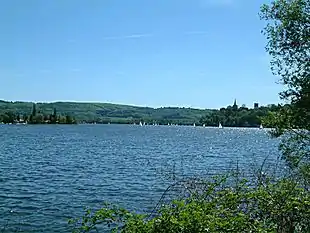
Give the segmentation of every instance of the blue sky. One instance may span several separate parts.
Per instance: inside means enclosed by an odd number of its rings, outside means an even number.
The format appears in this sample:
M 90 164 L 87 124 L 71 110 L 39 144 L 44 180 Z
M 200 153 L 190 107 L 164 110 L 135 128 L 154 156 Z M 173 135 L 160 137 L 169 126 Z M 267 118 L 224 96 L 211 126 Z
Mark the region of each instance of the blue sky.
M 277 78 L 270 73 L 269 58 L 264 49 L 266 42 L 265 38 L 260 32 L 264 25 L 259 19 L 258 14 L 260 5 L 267 2 L 262 0 L 100 0 L 55 0 L 51 1 L 35 0 L 1 0 L 0 5 L 0 99 L 10 100 L 43 101 L 59 101 L 108 102 L 157 107 L 162 106 L 178 106 L 208 108 L 217 108 L 231 104 L 235 98 L 241 104 L 252 106 L 254 101 L 265 105 L 279 102 L 278 93 L 283 86 L 276 84 Z

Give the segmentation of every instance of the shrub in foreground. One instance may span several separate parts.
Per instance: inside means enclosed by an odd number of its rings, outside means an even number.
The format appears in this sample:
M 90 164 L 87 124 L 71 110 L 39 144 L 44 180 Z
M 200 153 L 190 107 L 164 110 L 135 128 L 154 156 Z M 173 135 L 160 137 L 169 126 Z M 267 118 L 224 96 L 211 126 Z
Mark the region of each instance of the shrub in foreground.
M 157 232 L 161 233 L 202 232 L 230 232 L 241 233 L 239 232 L 289 233 L 310 232 L 310 195 L 305 189 L 301 188 L 292 180 L 284 179 L 273 183 L 267 182 L 256 187 L 250 187 L 247 182 L 243 181 L 233 188 L 229 187 L 226 179 L 221 179 L 223 180 L 204 183 L 200 192 L 193 192 L 189 197 L 175 200 L 168 204 L 161 206 L 154 216 L 137 214 L 115 206 L 107 204 L 101 209 L 94 212 L 87 210 L 84 216 L 80 219 L 73 219 L 69 221 L 73 228 L 73 232 L 96 232 L 104 231 L 130 233 L 134 232 L 153 233 Z

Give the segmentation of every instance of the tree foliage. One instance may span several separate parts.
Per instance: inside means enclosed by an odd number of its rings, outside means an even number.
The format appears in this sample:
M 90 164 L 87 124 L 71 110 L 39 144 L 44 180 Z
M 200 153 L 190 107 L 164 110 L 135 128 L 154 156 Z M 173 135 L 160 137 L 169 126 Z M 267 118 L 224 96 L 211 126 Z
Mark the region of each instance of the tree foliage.
M 9 111 L 3 112 L 5 113 L 0 114 L 0 123 L 2 122 L 6 124 L 20 123 L 37 124 L 58 124 L 56 123 L 65 124 L 75 124 L 76 122 L 75 118 L 70 116 L 71 115 L 57 115 L 56 112 L 56 108 L 54 108 L 53 114 L 44 114 L 39 110 L 38 112 L 36 104 L 33 104 L 32 108 L 31 113 L 30 115 L 24 114 L 22 115 L 17 112 Z
M 267 22 L 264 32 L 267 37 L 268 42 L 266 49 L 272 57 L 271 67 L 275 75 L 279 76 L 281 81 L 285 88 L 280 94 L 281 98 L 289 103 L 289 105 L 283 106 L 279 112 L 270 114 L 265 120 L 275 126 L 273 133 L 274 137 L 284 135 L 282 143 L 280 147 L 283 153 L 283 157 L 287 162 L 293 174 L 299 178 L 303 178 L 309 185 L 310 169 L 310 71 L 310 0 L 277 0 L 268 5 L 263 5 L 261 9 L 261 18 Z
M 217 110 L 205 109 L 205 110 L 189 108 L 166 107 L 162 108 L 153 108 L 129 106 L 125 105 L 98 103 L 71 103 L 67 102 L 49 103 L 39 103 L 35 104 L 26 102 L 6 102 L 2 101 L 0 104 L 0 122 L 3 122 L 4 115 L 8 112 L 10 112 L 25 119 L 26 115 L 30 121 L 36 120 L 34 116 L 42 114 L 45 121 L 49 120 L 54 124 L 59 121 L 58 116 L 69 116 L 74 118 L 78 123 L 100 123 L 105 124 L 109 123 L 128 124 L 143 122 L 150 124 L 154 123 L 164 125 L 170 124 L 187 125 L 195 125 L 218 126 L 220 121 L 223 126 L 232 127 L 258 127 L 261 123 L 261 118 L 268 115 L 268 113 L 277 111 L 278 105 L 271 105 L 259 107 L 253 109 L 245 107 L 231 106 Z M 39 123 L 42 116 L 38 116 Z M 31 117 L 27 115 L 32 112 Z M 263 126 L 269 126 L 268 123 Z
M 230 127 L 259 127 L 262 122 L 262 119 L 270 114 L 279 111 L 280 107 L 276 105 L 269 105 L 269 106 L 250 109 L 244 106 L 240 107 L 235 105 L 231 106 L 228 106 L 219 110 L 214 110 L 209 114 L 201 118 L 200 123 L 209 126 L 218 126 L 220 122 L 223 126 Z M 265 122 L 264 127 L 272 127 L 271 122 Z
M 154 217 L 133 213 L 121 208 L 107 204 L 101 209 L 97 211 L 86 210 L 85 215 L 80 219 L 71 219 L 69 222 L 73 228 L 73 232 L 98 232 L 110 229 L 111 232 L 136 233 L 177 233 L 208 232 L 212 233 L 225 232 L 238 233 L 243 232 L 286 233 L 295 233 L 309 232 L 310 228 L 310 194 L 298 186 L 298 184 L 291 180 L 284 180 L 274 183 L 267 181 L 256 187 L 251 186 L 244 180 L 232 187 L 230 182 L 226 178 L 222 179 L 218 179 L 200 184 L 200 193 L 195 190 L 190 190 L 191 196 L 174 200 L 172 203 L 162 206 Z

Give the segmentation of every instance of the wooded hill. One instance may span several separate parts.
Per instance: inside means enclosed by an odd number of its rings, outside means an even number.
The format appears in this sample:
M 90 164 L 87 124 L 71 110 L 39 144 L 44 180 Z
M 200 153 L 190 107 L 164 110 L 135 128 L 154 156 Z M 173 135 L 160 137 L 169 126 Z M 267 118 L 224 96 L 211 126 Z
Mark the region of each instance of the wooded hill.
M 219 110 L 186 108 L 169 107 L 157 108 L 143 107 L 106 103 L 89 103 L 67 102 L 42 103 L 22 102 L 18 102 L 0 101 L 0 122 L 4 122 L 4 119 L 10 119 L 9 121 L 29 118 L 35 108 L 37 114 L 41 115 L 48 119 L 47 115 L 53 117 L 56 111 L 59 118 L 72 117 L 77 123 L 115 123 L 124 124 L 144 122 L 150 124 L 154 123 L 163 124 L 174 124 L 191 125 L 195 123 L 197 125 L 216 126 L 221 122 L 223 126 L 257 127 L 261 122 L 261 118 L 267 115 L 271 111 L 277 111 L 278 106 L 272 105 L 251 109 L 244 106 L 238 107 L 236 103 L 232 106 L 228 106 Z

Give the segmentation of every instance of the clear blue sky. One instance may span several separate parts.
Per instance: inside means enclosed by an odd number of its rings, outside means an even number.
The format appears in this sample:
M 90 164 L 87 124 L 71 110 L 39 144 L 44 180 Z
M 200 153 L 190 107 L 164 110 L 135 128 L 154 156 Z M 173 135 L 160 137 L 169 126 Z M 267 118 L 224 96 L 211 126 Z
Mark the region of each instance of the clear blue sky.
M 265 38 L 261 33 L 264 23 L 259 20 L 258 14 L 260 5 L 267 2 L 262 0 L 108 0 L 1 0 L 0 5 L 0 99 L 10 100 L 49 101 L 87 101 L 120 103 L 155 107 L 164 106 L 178 106 L 206 108 L 217 108 L 231 104 L 236 97 L 239 104 L 253 105 L 256 101 L 262 104 L 279 103 L 278 93 L 283 86 L 276 84 L 277 78 L 270 73 L 269 58 L 264 49 L 266 42 Z

